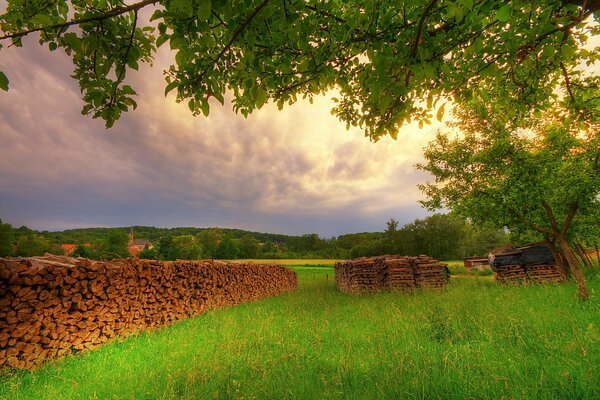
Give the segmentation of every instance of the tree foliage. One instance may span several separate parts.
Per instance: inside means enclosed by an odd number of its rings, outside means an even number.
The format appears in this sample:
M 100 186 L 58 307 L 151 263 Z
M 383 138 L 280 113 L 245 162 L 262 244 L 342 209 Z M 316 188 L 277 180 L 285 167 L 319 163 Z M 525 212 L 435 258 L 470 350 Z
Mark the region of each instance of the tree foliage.
M 202 258 L 203 252 L 202 246 L 201 246 L 193 235 L 184 235 L 180 236 L 176 236 L 172 238 L 171 249 L 171 256 L 173 259 L 196 260 Z
M 28 235 L 20 237 L 18 241 L 16 246 L 15 255 L 20 256 L 24 256 L 26 257 L 43 255 L 45 253 L 51 250 L 51 244 L 47 239 L 40 235 L 33 233 Z
M 105 238 L 98 243 L 94 243 L 94 251 L 98 258 L 106 259 L 125 258 L 129 256 L 129 252 L 128 248 L 129 238 L 125 230 L 121 229 L 109 229 Z
M 9 224 L 2 223 L 0 219 L 0 257 L 4 257 L 12 255 L 13 251 L 13 247 L 14 237 L 12 226 Z
M 600 146 L 599 121 L 600 107 L 577 108 L 570 104 L 546 114 L 541 118 L 530 120 L 531 126 L 529 130 L 518 129 L 503 108 L 478 98 L 460 109 L 455 126 L 460 127 L 460 132 L 440 132 L 425 152 L 426 162 L 419 167 L 431 173 L 436 181 L 421 186 L 428 199 L 424 203 L 429 209 L 448 208 L 475 221 L 490 223 L 499 228 L 506 226 L 517 235 L 535 237 L 556 243 L 580 286 L 580 294 L 585 297 L 582 275 L 570 245 L 577 236 L 585 234 L 587 238 L 598 237 L 598 210 L 600 206 Z M 582 111 L 588 113 L 584 121 L 578 120 Z
M 166 93 L 176 90 L 178 101 L 186 101 L 192 113 L 208 115 L 212 98 L 223 104 L 226 92 L 232 93 L 233 108 L 245 115 L 273 100 L 280 108 L 297 100 L 334 90 L 338 92 L 333 113 L 348 125 L 361 126 L 374 141 L 386 133 L 396 137 L 399 127 L 408 122 L 429 123 L 434 116 L 441 119 L 445 111 L 445 99 L 451 98 L 460 104 L 482 90 L 493 95 L 496 100 L 513 103 L 512 114 L 522 116 L 552 107 L 557 87 L 568 85 L 568 72 L 578 63 L 594 62 L 599 54 L 584 47 L 588 37 L 599 34 L 598 23 L 585 24 L 591 17 L 598 18 L 599 1 L 573 0 L 530 1 L 464 0 L 393 1 L 389 0 L 344 1 L 194 0 L 144 0 L 126 5 L 120 0 L 61 1 L 39 0 L 8 0 L 6 12 L 0 16 L 0 44 L 20 46 L 25 35 L 40 32 L 39 42 L 53 51 L 60 47 L 72 57 L 75 67 L 72 76 L 79 82 L 85 103 L 82 113 L 103 118 L 110 127 L 123 112 L 136 107 L 135 89 L 125 83 L 127 72 L 152 61 L 157 47 L 168 44 L 174 55 L 174 62 L 166 71 Z M 8 89 L 8 78 L 0 71 L 0 89 Z M 146 7 L 153 11 L 149 21 L 139 13 Z

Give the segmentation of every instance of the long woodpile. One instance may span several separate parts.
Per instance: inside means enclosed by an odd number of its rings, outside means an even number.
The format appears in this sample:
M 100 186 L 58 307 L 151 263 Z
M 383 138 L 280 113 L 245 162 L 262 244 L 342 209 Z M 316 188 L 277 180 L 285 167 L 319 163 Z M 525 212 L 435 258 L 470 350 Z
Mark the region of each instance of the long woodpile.
M 447 266 L 427 256 L 414 257 L 393 255 L 359 258 L 335 264 L 335 286 L 340 290 L 351 293 L 364 293 L 380 291 L 411 290 L 418 287 L 435 288 L 443 287 L 448 281 Z
M 143 329 L 165 325 L 177 320 L 202 313 L 208 309 L 234 305 L 291 291 L 297 287 L 297 273 L 280 266 L 231 263 L 212 261 L 180 261 L 166 262 L 132 259 L 103 262 L 54 256 L 26 258 L 0 258 L 0 369 L 6 367 L 30 369 L 47 360 L 100 345 L 116 335 L 127 335 Z
M 545 243 L 533 243 L 517 247 L 510 245 L 494 250 L 489 254 L 489 263 L 492 269 L 496 274 L 496 280 L 500 283 L 525 283 L 529 282 L 538 283 L 555 283 L 564 281 L 565 277 L 561 273 L 557 267 L 552 253 Z

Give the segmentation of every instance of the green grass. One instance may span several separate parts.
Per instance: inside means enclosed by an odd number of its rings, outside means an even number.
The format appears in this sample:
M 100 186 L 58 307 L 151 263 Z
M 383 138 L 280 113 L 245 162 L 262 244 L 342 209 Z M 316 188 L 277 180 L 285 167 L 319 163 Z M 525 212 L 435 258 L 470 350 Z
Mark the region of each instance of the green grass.
M 336 262 L 341 261 L 346 261 L 339 259 L 238 259 L 230 261 L 237 262 L 247 262 L 263 264 L 273 264 L 287 266 L 312 265 L 315 266 L 328 266 L 332 267 Z
M 488 276 L 456 279 L 443 291 L 419 291 L 413 294 L 387 293 L 359 296 L 346 295 L 333 289 L 333 269 L 327 267 L 297 266 L 300 288 L 293 293 L 228 309 L 216 310 L 156 331 L 113 343 L 91 352 L 47 364 L 35 372 L 17 372 L 0 378 L 0 399 L 67 399 L 71 398 L 128 399 L 388 399 L 439 398 L 591 399 L 600 397 L 600 277 L 590 277 L 590 301 L 582 303 L 577 300 L 574 285 L 498 286 Z

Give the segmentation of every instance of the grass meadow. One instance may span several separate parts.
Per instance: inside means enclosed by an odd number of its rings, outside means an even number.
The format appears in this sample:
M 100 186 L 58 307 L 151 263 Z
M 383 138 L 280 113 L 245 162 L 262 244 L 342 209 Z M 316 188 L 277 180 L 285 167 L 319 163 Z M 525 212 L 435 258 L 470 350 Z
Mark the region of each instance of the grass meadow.
M 497 286 L 491 277 L 456 273 L 449 286 L 441 291 L 418 291 L 414 293 L 388 293 L 354 296 L 339 292 L 333 288 L 333 269 L 329 266 L 306 265 L 294 267 L 299 274 L 299 289 L 293 293 L 228 309 L 215 310 L 155 331 L 117 341 L 93 351 L 48 363 L 34 372 L 13 372 L 0 377 L 0 399 L 386 399 L 558 399 L 600 399 L 600 276 L 590 275 L 590 301 L 583 303 L 577 300 L 574 285 Z

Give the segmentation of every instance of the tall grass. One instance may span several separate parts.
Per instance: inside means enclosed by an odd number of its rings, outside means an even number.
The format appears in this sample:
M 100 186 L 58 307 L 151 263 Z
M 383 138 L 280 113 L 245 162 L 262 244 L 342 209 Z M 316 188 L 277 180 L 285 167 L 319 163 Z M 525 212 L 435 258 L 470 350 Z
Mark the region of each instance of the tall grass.
M 498 286 L 488 277 L 456 278 L 445 290 L 351 296 L 333 289 L 333 269 L 325 267 L 298 267 L 300 288 L 293 293 L 262 301 L 210 312 L 159 330 L 116 342 L 94 351 L 47 364 L 35 372 L 18 372 L 0 378 L 0 398 L 19 399 L 107 398 L 112 399 L 311 399 L 512 398 L 521 399 L 600 398 L 600 278 L 589 276 L 590 302 L 578 302 L 573 285 Z
M 333 266 L 336 262 L 345 260 L 339 259 L 237 259 L 231 261 L 238 262 L 247 262 L 263 264 L 273 264 L 287 266 L 316 265 L 314 266 Z

